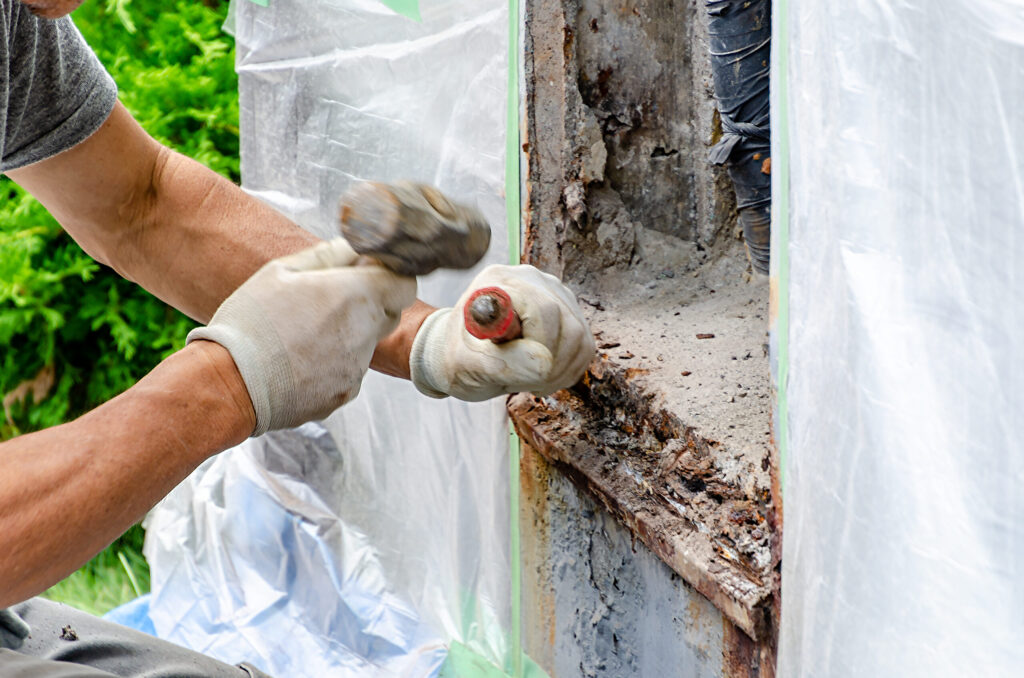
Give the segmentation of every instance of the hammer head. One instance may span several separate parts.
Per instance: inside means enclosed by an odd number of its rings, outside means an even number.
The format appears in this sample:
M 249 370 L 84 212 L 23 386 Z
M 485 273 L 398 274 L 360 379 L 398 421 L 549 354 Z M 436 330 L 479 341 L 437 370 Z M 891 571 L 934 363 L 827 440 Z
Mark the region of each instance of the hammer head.
M 357 253 L 373 257 L 395 272 L 409 276 L 425 275 L 438 268 L 468 269 L 479 262 L 489 247 L 491 229 L 482 214 L 476 209 L 452 202 L 436 189 L 427 185 L 404 181 L 393 184 L 365 182 L 354 185 L 343 196 L 340 209 L 342 234 Z

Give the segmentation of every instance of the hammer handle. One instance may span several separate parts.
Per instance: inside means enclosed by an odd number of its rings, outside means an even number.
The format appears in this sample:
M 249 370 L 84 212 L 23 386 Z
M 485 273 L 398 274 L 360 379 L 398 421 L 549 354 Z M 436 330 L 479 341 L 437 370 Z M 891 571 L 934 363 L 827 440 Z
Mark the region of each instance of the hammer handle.
M 464 307 L 464 320 L 467 331 L 476 338 L 500 344 L 520 338 L 522 334 L 521 321 L 513 306 L 510 296 L 501 287 L 484 287 L 476 290 L 471 294 Z

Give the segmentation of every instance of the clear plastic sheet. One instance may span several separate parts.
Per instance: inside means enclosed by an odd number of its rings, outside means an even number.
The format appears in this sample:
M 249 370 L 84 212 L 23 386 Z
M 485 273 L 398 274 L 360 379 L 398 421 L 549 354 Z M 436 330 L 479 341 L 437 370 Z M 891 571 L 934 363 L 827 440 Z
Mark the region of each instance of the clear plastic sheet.
M 436 674 L 450 642 L 457 641 L 501 667 L 509 663 L 511 623 L 508 428 L 503 399 L 474 404 L 422 397 L 409 383 L 371 372 L 358 398 L 324 423 L 254 439 L 205 463 L 150 515 L 146 553 L 154 573 L 150 615 L 159 635 L 230 661 L 247 660 L 278 676 L 420 676 Z M 422 3 L 422 23 L 397 15 L 376 0 L 272 0 L 268 8 L 242 1 L 233 8 L 240 78 L 243 186 L 321 236 L 335 235 L 339 196 L 352 181 L 410 179 L 436 184 L 455 199 L 478 206 L 493 225 L 492 250 L 483 264 L 507 261 L 504 201 L 507 7 L 501 0 L 443 0 Z M 420 280 L 420 298 L 437 306 L 452 305 L 475 272 L 439 272 Z
M 854 677 L 1020 676 L 1024 662 L 1024 304 L 1024 86 L 1024 5 L 1018 0 L 906 0 L 899 2 L 789 0 L 775 22 L 786 21 L 791 41 L 778 46 L 789 58 L 788 78 L 788 151 L 790 167 L 788 461 L 785 474 L 782 625 L 778 676 Z

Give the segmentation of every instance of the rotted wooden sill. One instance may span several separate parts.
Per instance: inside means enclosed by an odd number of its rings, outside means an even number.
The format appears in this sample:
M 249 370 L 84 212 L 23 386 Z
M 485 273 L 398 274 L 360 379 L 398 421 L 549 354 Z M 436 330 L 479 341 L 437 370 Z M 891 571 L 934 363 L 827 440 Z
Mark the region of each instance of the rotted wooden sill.
M 593 362 L 584 379 L 574 388 L 543 399 L 522 393 L 509 398 L 508 409 L 519 436 L 584 491 L 591 495 L 676 573 L 719 608 L 726 617 L 756 641 L 770 640 L 772 624 L 772 596 L 777 583 L 778 548 L 774 548 L 770 494 L 763 479 L 756 483 L 729 470 L 742 455 L 731 451 L 728 445 L 704 435 L 664 406 L 666 401 L 644 369 L 624 366 L 606 353 Z

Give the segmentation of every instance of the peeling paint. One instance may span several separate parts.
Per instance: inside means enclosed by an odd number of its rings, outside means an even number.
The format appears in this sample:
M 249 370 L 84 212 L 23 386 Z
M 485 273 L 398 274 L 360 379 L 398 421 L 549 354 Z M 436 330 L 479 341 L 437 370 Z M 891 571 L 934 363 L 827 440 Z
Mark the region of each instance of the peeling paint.
M 638 675 L 643 662 L 673 657 L 673 651 L 655 651 L 649 659 L 635 643 L 641 593 L 615 594 L 617 574 L 654 555 L 668 567 L 642 586 L 675 591 L 687 602 L 699 597 L 702 614 L 674 608 L 660 611 L 666 634 L 682 633 L 688 646 L 677 650 L 707 675 L 764 675 L 773 655 L 779 560 L 770 447 L 770 397 L 766 350 L 768 287 L 743 276 L 747 265 L 737 231 L 734 192 L 725 171 L 707 163 L 708 148 L 723 132 L 714 103 L 703 3 L 653 0 L 527 0 L 525 43 L 525 261 L 562 277 L 579 295 L 604 353 L 577 387 L 544 400 L 521 394 L 510 399 L 510 412 L 532 460 L 524 477 L 524 531 L 536 528 L 523 572 L 533 572 L 534 585 L 554 592 L 554 617 L 550 597 L 537 593 L 539 628 L 534 638 L 558 676 Z
M 522 393 L 510 399 L 510 412 L 520 436 L 599 502 L 696 589 L 713 601 L 735 624 L 756 639 L 770 634 L 770 604 L 775 577 L 767 496 L 748 496 L 738 482 L 722 477 L 712 450 L 722 444 L 702 438 L 671 413 L 652 407 L 653 400 L 607 362 L 598 360 L 580 385 L 569 391 L 542 400 Z
M 633 542 L 633 536 L 573 485 L 540 454 L 527 444 L 523 446 L 523 468 L 530 468 L 529 492 L 523 500 L 532 506 L 522 514 L 524 518 L 546 512 L 547 538 L 524 549 L 524 601 L 543 601 L 554 606 L 536 610 L 524 603 L 524 649 L 554 678 L 598 677 L 633 678 L 682 675 L 688 678 L 715 678 L 722 676 L 723 640 L 722 616 L 711 603 L 672 572 L 655 555 Z

